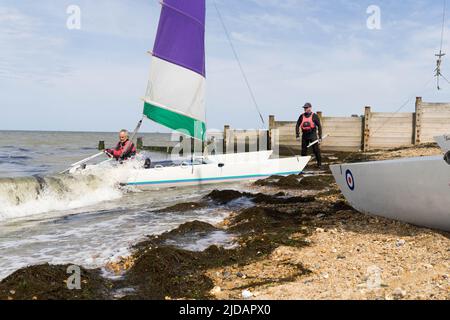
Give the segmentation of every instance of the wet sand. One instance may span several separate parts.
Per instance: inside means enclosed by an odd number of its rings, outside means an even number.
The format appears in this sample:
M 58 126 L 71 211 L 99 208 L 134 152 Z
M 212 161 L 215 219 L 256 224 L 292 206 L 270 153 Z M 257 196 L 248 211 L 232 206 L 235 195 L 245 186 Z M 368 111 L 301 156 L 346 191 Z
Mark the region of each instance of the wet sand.
M 247 194 L 228 190 L 213 192 L 198 203 L 177 204 L 166 211 L 185 211 L 209 205 L 225 205 L 237 199 L 245 199 L 251 203 L 250 207 L 234 210 L 228 219 L 216 226 L 196 221 L 185 224 L 174 230 L 159 236 L 152 236 L 135 246 L 133 255 L 106 266 L 107 270 L 121 276 L 114 280 L 105 278 L 99 270 L 82 270 L 81 290 L 67 290 L 67 266 L 40 265 L 21 269 L 0 282 L 0 299 L 234 299 L 450 299 L 450 234 L 413 226 L 399 222 L 361 214 L 349 207 L 327 169 L 306 177 L 293 176 L 285 178 L 274 177 L 255 183 Z M 440 150 L 432 144 L 415 148 L 409 148 L 363 154 L 325 153 L 327 163 L 351 162 L 439 154 Z M 213 246 L 201 252 L 189 251 L 174 245 L 188 238 L 205 238 L 215 232 L 223 232 L 234 240 L 234 245 L 228 248 Z M 313 161 L 309 170 L 315 170 Z

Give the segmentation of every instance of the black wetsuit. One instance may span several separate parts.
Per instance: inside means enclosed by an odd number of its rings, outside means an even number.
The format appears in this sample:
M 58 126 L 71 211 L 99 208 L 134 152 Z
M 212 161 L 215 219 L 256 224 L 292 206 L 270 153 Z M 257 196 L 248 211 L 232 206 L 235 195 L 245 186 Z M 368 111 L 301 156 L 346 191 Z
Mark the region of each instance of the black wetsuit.
M 322 128 L 320 119 L 317 114 L 313 114 L 312 119 L 315 125 L 315 129 L 307 130 L 308 131 L 302 130 L 302 149 L 301 156 L 307 156 L 308 152 L 308 148 L 307 148 L 310 143 L 322 138 Z M 317 165 L 320 167 L 322 163 L 320 147 L 319 143 L 316 143 L 312 148 L 317 161 Z M 298 138 L 300 135 L 300 128 L 303 121 L 304 113 L 299 118 L 297 122 L 296 129 L 296 134 Z

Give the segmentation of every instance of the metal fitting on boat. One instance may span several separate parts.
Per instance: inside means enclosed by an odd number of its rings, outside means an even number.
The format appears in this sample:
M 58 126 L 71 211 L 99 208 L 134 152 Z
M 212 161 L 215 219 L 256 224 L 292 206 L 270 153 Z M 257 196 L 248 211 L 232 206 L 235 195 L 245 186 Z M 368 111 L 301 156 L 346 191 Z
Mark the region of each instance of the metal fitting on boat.
M 450 151 L 449 151 L 445 154 L 444 159 L 447 163 L 448 164 L 450 165 Z

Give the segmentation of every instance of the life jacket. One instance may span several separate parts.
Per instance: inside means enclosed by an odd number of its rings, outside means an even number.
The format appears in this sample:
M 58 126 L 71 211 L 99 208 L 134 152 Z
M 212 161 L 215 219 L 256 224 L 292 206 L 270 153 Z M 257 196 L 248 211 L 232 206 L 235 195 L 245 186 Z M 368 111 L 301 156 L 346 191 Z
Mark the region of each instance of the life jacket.
M 114 150 L 114 155 L 113 153 L 114 158 L 119 159 L 125 160 L 135 155 L 136 155 L 136 148 L 134 144 L 134 143 L 129 140 L 128 140 L 124 142 L 119 142 Z M 132 143 L 131 144 L 131 145 L 128 144 Z
M 313 120 L 314 114 L 315 113 L 311 113 L 309 117 L 306 116 L 306 114 L 303 114 L 303 118 L 300 127 L 301 128 L 303 132 L 309 132 L 315 129 L 316 127 L 316 125 Z

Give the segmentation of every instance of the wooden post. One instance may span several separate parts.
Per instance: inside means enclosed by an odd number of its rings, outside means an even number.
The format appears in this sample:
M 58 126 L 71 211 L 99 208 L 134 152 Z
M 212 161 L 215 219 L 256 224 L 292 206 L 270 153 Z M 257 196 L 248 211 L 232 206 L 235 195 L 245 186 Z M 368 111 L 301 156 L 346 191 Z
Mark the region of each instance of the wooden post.
M 269 130 L 274 129 L 275 127 L 275 117 L 274 115 L 270 115 L 269 118 Z
M 137 148 L 138 150 L 142 150 L 143 148 L 143 139 L 142 137 L 138 137 L 137 140 Z
M 98 148 L 98 150 L 105 150 L 105 141 L 99 141 Z
M 369 151 L 370 147 L 369 143 L 370 137 L 370 129 L 371 111 L 371 107 L 366 105 L 365 110 L 363 125 L 363 141 L 362 150 L 365 152 Z
M 322 122 L 323 112 L 322 111 L 318 111 L 317 114 L 319 117 Z
M 323 116 L 323 112 L 322 111 L 318 111 L 317 114 L 319 118 L 322 128 L 322 135 L 325 135 L 324 130 L 323 122 L 322 120 Z
M 181 134 L 179 139 L 181 148 L 180 147 L 179 156 L 181 157 L 185 155 L 184 144 L 184 138 Z
M 422 97 L 417 97 L 416 100 L 415 108 L 414 125 L 414 137 L 413 141 L 414 145 L 417 145 L 421 143 L 422 122 L 422 115 L 423 117 L 422 110 Z
M 256 150 L 257 152 L 262 151 L 260 147 L 261 139 L 261 131 L 259 130 L 257 130 L 256 148 Z
M 275 117 L 274 115 L 270 115 L 269 118 L 269 129 L 267 133 L 267 150 L 272 150 L 272 130 L 276 129 L 275 126 Z
M 195 154 L 196 143 L 194 142 L 196 142 L 194 138 L 190 138 L 191 150 L 190 149 L 191 153 L 191 156 L 194 156 Z
M 229 125 L 225 125 L 224 127 L 223 140 L 223 154 L 226 154 L 227 152 L 228 143 L 230 127 Z

